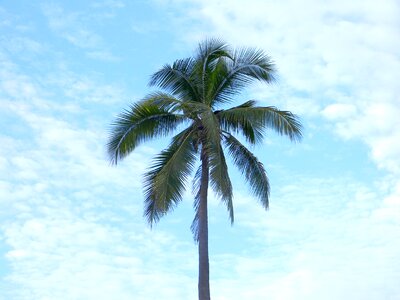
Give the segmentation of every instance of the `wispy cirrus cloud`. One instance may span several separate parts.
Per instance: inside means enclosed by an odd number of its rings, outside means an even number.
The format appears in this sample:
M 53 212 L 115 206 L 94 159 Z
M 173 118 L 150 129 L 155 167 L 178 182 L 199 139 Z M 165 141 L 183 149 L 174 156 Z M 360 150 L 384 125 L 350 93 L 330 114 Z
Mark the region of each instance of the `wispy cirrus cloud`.
M 68 12 L 63 9 L 62 6 L 55 4 L 43 5 L 43 13 L 47 18 L 50 29 L 73 45 L 84 50 L 89 58 L 112 62 L 119 61 L 119 58 L 112 53 L 105 44 L 102 37 L 88 26 L 91 14 L 82 11 L 80 12 Z M 107 7 L 112 4 L 103 3 L 105 4 L 97 7 Z M 118 6 L 116 2 L 114 8 L 120 8 L 124 6 Z
M 84 80 L 72 71 L 61 72 L 56 81 L 50 76 L 26 72 L 13 62 L 7 54 L 1 53 L 1 80 L 0 99 L 2 128 L 8 128 L 0 133 L 0 175 L 0 197 L 1 217 L 0 234 L 3 271 L 6 259 L 8 274 L 1 274 L 0 295 L 9 299 L 42 299 L 47 298 L 104 299 L 115 297 L 119 299 L 131 299 L 133 294 L 138 299 L 157 298 L 161 293 L 171 299 L 192 298 L 194 293 L 189 284 L 194 280 L 186 267 L 170 268 L 180 261 L 186 261 L 193 251 L 191 243 L 182 242 L 174 236 L 161 229 L 151 235 L 142 218 L 141 189 L 141 176 L 154 150 L 149 147 L 141 147 L 118 169 L 110 166 L 105 155 L 106 123 L 102 122 L 89 110 L 83 108 L 84 103 L 93 103 L 93 93 L 101 92 L 103 97 L 108 97 L 103 85 L 87 75 Z M 150 281 L 162 282 L 156 289 L 146 283 Z M 185 290 L 181 288 L 182 282 L 187 282 Z M 73 82 L 80 83 L 75 91 Z M 108 84 L 111 95 L 114 88 Z M 57 91 L 57 101 L 52 100 Z M 127 198 L 125 192 L 133 196 Z

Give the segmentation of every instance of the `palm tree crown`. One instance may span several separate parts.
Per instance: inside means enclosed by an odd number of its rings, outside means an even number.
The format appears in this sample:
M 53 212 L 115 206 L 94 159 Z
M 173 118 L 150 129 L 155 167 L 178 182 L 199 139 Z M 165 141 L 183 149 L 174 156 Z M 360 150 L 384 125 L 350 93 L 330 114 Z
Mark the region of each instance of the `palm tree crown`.
M 239 168 L 254 194 L 260 201 L 263 207 L 267 210 L 269 202 L 269 182 L 263 165 L 246 146 L 242 144 L 236 136 L 241 136 L 250 144 L 256 144 L 262 141 L 266 129 L 272 129 L 294 141 L 301 140 L 301 125 L 297 117 L 290 112 L 279 110 L 273 106 L 261 107 L 254 100 L 226 109 L 225 105 L 234 101 L 234 96 L 254 81 L 269 83 L 274 80 L 275 69 L 270 57 L 260 50 L 251 48 L 244 48 L 233 50 L 224 43 L 217 40 L 207 40 L 200 44 L 195 55 L 188 58 L 176 60 L 172 65 L 167 64 L 151 76 L 150 86 L 156 86 L 162 90 L 148 95 L 118 116 L 112 126 L 108 147 L 108 151 L 111 162 L 116 164 L 130 153 L 140 144 L 154 138 L 166 136 L 175 132 L 185 124 L 185 129 L 173 136 L 170 145 L 157 155 L 144 177 L 145 207 L 144 214 L 150 224 L 156 222 L 178 204 L 182 199 L 186 184 L 190 177 L 194 172 L 195 217 L 191 228 L 195 238 L 199 243 L 199 256 L 207 250 L 207 264 L 206 269 L 208 282 L 208 239 L 207 216 L 207 192 L 209 183 L 214 192 L 226 205 L 232 223 L 234 219 L 232 197 L 233 193 L 224 151 L 230 155 L 234 164 Z M 209 290 L 201 293 L 201 283 L 199 278 L 199 299 L 209 299 Z M 206 239 L 206 248 L 201 248 L 202 239 Z M 200 167 L 194 171 L 200 156 Z

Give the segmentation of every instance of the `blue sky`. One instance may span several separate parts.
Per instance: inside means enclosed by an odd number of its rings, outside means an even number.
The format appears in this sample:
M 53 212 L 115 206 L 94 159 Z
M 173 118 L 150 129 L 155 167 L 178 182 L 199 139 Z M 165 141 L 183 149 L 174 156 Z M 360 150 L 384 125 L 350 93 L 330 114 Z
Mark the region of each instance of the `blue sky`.
M 274 299 L 278 300 L 319 299 L 400 299 L 400 260 L 400 122 L 399 87 L 400 69 L 400 6 L 397 1 L 332 1 L 324 4 L 318 0 L 250 1 L 174 0 L 128 1 L 1 1 L 0 7 L 0 299 L 197 299 L 197 251 L 189 229 L 193 216 L 190 188 L 181 205 L 151 230 L 142 217 L 141 174 L 168 140 L 158 140 L 140 147 L 116 168 L 109 165 L 105 151 L 109 126 L 115 116 L 130 104 L 150 92 L 147 83 L 150 75 L 166 63 L 191 55 L 199 42 L 207 37 L 219 37 L 233 46 L 251 46 L 263 49 L 272 56 L 279 70 L 279 81 L 271 86 L 253 85 L 238 100 L 258 99 L 262 105 L 272 105 L 298 113 L 304 124 L 304 140 L 299 144 L 293 144 L 271 132 L 254 151 L 267 168 L 272 189 L 270 210 L 265 212 L 248 191 L 237 171 L 231 167 L 234 187 L 235 225 L 231 227 L 224 207 L 210 194 L 210 242 L 211 288 L 213 299 Z

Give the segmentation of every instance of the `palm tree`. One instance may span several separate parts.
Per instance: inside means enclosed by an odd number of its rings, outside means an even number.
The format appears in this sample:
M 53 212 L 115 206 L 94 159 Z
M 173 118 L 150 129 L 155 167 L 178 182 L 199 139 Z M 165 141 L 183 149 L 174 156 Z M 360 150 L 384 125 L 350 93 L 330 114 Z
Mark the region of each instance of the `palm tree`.
M 119 115 L 112 125 L 108 146 L 108 151 L 111 162 L 115 164 L 128 155 L 140 144 L 156 137 L 164 137 L 179 129 L 185 128 L 175 135 L 167 148 L 157 155 L 144 177 L 145 210 L 144 215 L 151 225 L 173 209 L 182 199 L 186 183 L 197 166 L 193 182 L 195 215 L 191 228 L 195 240 L 198 244 L 199 264 L 198 294 L 200 300 L 210 300 L 209 273 L 207 199 L 209 184 L 217 196 L 226 204 L 232 224 L 234 220 L 232 185 L 229 176 L 224 150 L 228 153 L 245 178 L 254 194 L 260 201 L 263 208 L 268 209 L 270 188 L 264 165 L 234 136 L 239 133 L 248 143 L 253 145 L 262 141 L 265 129 L 272 129 L 294 141 L 301 140 L 301 125 L 297 117 L 289 111 L 282 111 L 272 106 L 260 107 L 252 100 L 228 109 L 223 109 L 226 104 L 233 101 L 235 95 L 252 82 L 257 81 L 268 83 L 274 80 L 274 65 L 269 57 L 262 50 L 247 48 L 233 50 L 220 40 L 207 40 L 199 44 L 195 57 L 176 60 L 172 65 L 167 64 L 151 76 L 150 85 L 158 87 L 161 91 L 150 94 Z

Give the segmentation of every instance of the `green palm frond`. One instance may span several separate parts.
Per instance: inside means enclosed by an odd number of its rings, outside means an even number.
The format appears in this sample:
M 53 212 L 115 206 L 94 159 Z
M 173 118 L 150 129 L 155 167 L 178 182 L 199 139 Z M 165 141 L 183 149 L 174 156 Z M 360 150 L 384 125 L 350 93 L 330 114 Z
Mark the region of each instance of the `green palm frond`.
M 263 140 L 263 122 L 257 119 L 255 120 L 251 118 L 245 113 L 249 111 L 249 108 L 254 108 L 256 102 L 251 100 L 240 105 L 227 110 L 221 110 L 215 112 L 219 120 L 222 129 L 226 131 L 242 134 L 250 144 L 255 144 Z
M 248 142 L 255 144 L 254 143 L 262 140 L 264 130 L 268 128 L 274 130 L 280 134 L 288 136 L 293 141 L 299 141 L 302 137 L 302 127 L 298 117 L 290 112 L 288 111 L 282 111 L 272 106 L 266 107 L 255 107 L 256 101 L 247 101 L 247 102 L 239 106 L 226 110 L 218 111 L 217 115 L 224 130 L 228 131 L 239 132 L 244 135 Z
M 193 120 L 197 120 L 199 115 L 206 111 L 209 111 L 209 107 L 204 104 L 200 102 L 192 101 L 182 101 L 174 96 L 170 94 L 162 92 L 154 92 L 145 97 L 143 101 L 146 104 L 153 105 L 171 112 L 182 114 L 186 117 Z
M 199 91 L 200 80 L 197 76 L 193 76 L 196 62 L 193 58 L 187 58 L 185 59 L 176 60 L 172 65 L 167 64 L 161 69 L 152 75 L 149 84 L 151 86 L 157 86 L 162 89 L 169 92 L 183 100 L 200 101 L 201 97 L 201 93 Z
M 262 163 L 258 161 L 258 160 L 251 151 L 250 151 L 233 136 L 228 133 L 224 133 L 224 141 L 230 155 L 234 163 L 242 173 L 249 184 L 252 192 L 257 196 L 265 209 L 267 209 L 269 204 L 269 192 L 270 188 L 268 178 L 266 172 Z
M 231 223 L 234 219 L 232 201 L 232 187 L 228 172 L 228 168 L 225 159 L 221 145 L 221 135 L 219 122 L 217 116 L 209 109 L 208 111 L 204 111 L 200 116 L 202 128 L 204 132 L 201 143 L 204 148 L 208 158 L 210 170 L 210 180 L 211 186 L 216 194 L 220 197 L 222 201 L 226 203 L 229 212 Z
M 274 81 L 275 67 L 270 57 L 260 50 L 251 48 L 243 48 L 234 52 L 232 61 L 226 59 L 226 68 L 219 71 L 213 86 L 212 97 L 213 100 L 212 105 L 214 106 L 218 104 L 232 101 L 232 96 L 236 95 L 245 87 L 256 80 L 268 83 Z
M 219 145 L 220 143 L 220 127 L 218 119 L 214 113 L 210 108 L 208 108 L 203 110 L 199 117 L 200 123 L 201 121 L 200 128 L 204 137 L 202 143 L 206 148 L 210 145 Z
M 199 43 L 198 47 L 196 60 L 202 62 L 203 70 L 205 70 L 208 64 L 216 59 L 216 58 L 225 57 L 231 58 L 231 52 L 227 44 L 221 40 L 217 39 L 207 39 L 201 43 Z
M 210 102 L 208 98 L 209 85 L 213 83 L 213 79 L 210 75 L 212 74 L 219 62 L 223 62 L 225 59 L 230 58 L 231 60 L 231 55 L 230 51 L 225 43 L 217 39 L 209 39 L 199 44 L 198 49 L 198 53 L 196 59 L 196 66 L 197 76 L 201 79 L 202 102 L 209 104 Z
M 212 147 L 208 150 L 210 170 L 210 183 L 213 190 L 220 198 L 226 205 L 228 210 L 231 223 L 235 222 L 234 221 L 233 198 L 232 185 L 229 177 L 228 168 L 225 158 L 223 150 L 220 144 Z
M 159 91 L 157 91 L 147 95 L 143 100 L 142 102 L 145 104 L 149 105 L 153 105 L 170 112 L 177 112 L 181 113 L 181 107 L 183 103 L 180 99 L 171 94 Z
M 117 164 L 117 162 L 125 157 L 135 149 L 140 143 L 159 136 L 165 136 L 172 132 L 178 125 L 187 120 L 184 116 L 172 113 L 166 108 L 143 102 L 139 102 L 131 106 L 129 110 L 126 110 L 120 114 L 112 125 L 110 132 L 109 141 L 107 145 L 107 149 L 110 160 L 113 164 Z
M 196 153 L 192 146 L 192 142 L 194 130 L 191 126 L 174 137 L 168 148 L 164 150 L 155 158 L 151 167 L 144 177 L 145 203 L 145 215 L 151 225 L 158 221 L 160 217 L 175 207 L 178 202 L 181 201 L 183 193 L 185 189 L 185 184 L 193 169 L 196 156 Z
M 285 135 L 289 137 L 291 141 L 300 141 L 302 138 L 302 126 L 300 121 L 298 117 L 294 114 L 289 111 L 282 111 L 274 107 L 270 106 L 268 107 L 262 107 L 254 108 L 254 115 L 256 116 L 258 115 L 265 120 L 264 121 L 265 126 L 276 131 L 281 135 Z
M 211 106 L 214 101 L 215 103 L 215 92 L 222 80 L 228 75 L 229 71 L 229 65 L 227 62 L 227 58 L 223 57 L 216 60 L 214 64 L 213 69 L 205 70 L 209 72 L 207 72 L 207 80 L 206 82 L 207 88 L 204 92 L 204 98 L 206 103 Z M 225 95 L 221 95 L 218 102 L 230 102 L 230 96 Z
M 236 50 L 234 54 L 234 61 L 233 72 L 242 74 L 247 76 L 264 82 L 269 83 L 274 80 L 275 67 L 269 55 L 264 54 L 266 53 L 260 49 L 248 48 L 241 48 Z
M 228 168 L 221 145 L 218 149 L 208 148 L 206 152 L 209 158 L 208 162 L 210 169 L 209 178 L 211 185 L 211 187 L 216 194 L 226 206 L 228 211 L 231 224 L 233 224 L 234 220 L 233 195 L 231 182 L 229 177 Z M 194 175 L 193 184 L 193 193 L 195 194 L 194 203 L 195 216 L 191 225 L 191 229 L 195 241 L 198 242 L 198 229 L 200 197 L 200 193 L 202 170 L 202 166 L 201 164 Z

